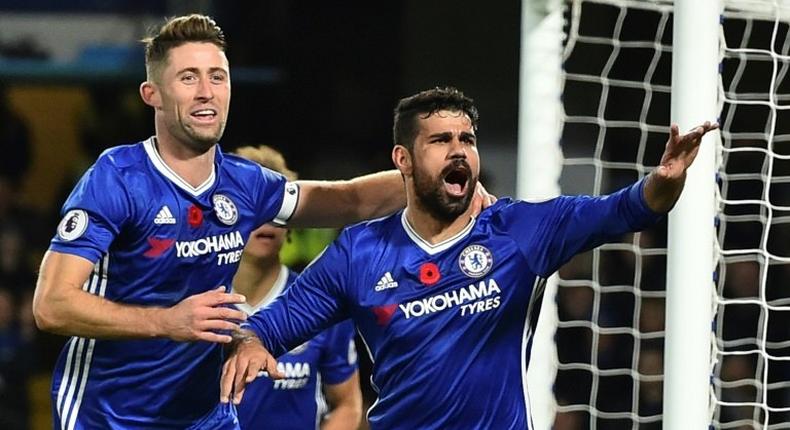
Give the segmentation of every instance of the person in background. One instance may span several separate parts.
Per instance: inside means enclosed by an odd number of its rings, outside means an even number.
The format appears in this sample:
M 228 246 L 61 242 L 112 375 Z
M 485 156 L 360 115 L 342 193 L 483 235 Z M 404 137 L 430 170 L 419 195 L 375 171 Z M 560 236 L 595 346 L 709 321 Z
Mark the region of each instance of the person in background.
M 346 320 L 324 331 L 280 357 L 278 366 L 287 378 L 279 380 L 260 377 L 247 387 L 245 398 L 237 407 L 241 429 L 261 429 L 296 430 L 315 429 L 330 430 L 357 429 L 362 416 L 362 400 L 354 339 L 354 327 L 350 320 Z M 249 315 L 266 306 L 289 287 L 297 275 L 281 263 L 279 254 L 289 230 L 269 224 L 265 224 L 252 232 L 245 246 L 233 284 L 234 291 L 247 297 L 245 303 L 236 304 L 237 308 Z M 265 145 L 256 147 L 246 146 L 235 151 L 240 156 L 281 174 L 291 181 L 297 180 L 297 174 L 289 169 L 281 153 Z M 324 400 L 328 400 L 330 409 L 327 414 Z

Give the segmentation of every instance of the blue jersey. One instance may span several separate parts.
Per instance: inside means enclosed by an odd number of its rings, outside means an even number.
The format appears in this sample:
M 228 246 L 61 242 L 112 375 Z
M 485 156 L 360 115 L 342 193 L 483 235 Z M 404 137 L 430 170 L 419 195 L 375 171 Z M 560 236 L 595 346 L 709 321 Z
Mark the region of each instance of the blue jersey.
M 237 407 L 241 429 L 260 429 L 295 430 L 318 429 L 321 417 L 326 410 L 322 390 L 322 384 L 337 384 L 347 381 L 357 369 L 357 357 L 354 341 L 354 330 L 352 322 L 347 320 L 327 329 L 278 358 L 278 369 L 285 375 L 285 379 L 275 381 L 263 376 L 259 377 L 246 387 L 242 403 Z M 279 277 L 268 296 L 255 308 L 245 304 L 236 306 L 251 315 L 268 304 L 295 280 L 296 274 L 283 266 Z
M 169 307 L 190 296 L 223 286 L 230 287 L 245 243 L 251 231 L 266 222 L 276 219 L 282 222 L 294 211 L 298 189 L 279 175 L 241 158 L 222 154 L 218 145 L 212 174 L 201 186 L 193 187 L 168 168 L 156 151 L 155 138 L 146 141 L 105 151 L 84 175 L 64 204 L 62 220 L 49 249 L 53 251 L 81 256 L 95 263 L 95 270 L 82 289 L 91 293 L 122 304 Z M 177 342 L 165 339 L 127 340 L 102 340 L 73 337 L 66 343 L 55 369 L 52 388 L 53 412 L 56 427 L 65 429 L 156 428 L 185 428 L 202 423 L 213 428 L 222 427 L 211 414 L 228 415 L 227 420 L 235 420 L 235 411 L 215 410 L 219 402 L 219 378 L 224 357 L 222 346 L 207 342 Z
M 643 229 L 660 219 L 645 204 L 642 194 L 643 181 L 605 197 L 562 197 L 539 203 L 500 199 L 453 237 L 435 245 L 424 241 L 409 225 L 403 213 L 350 227 L 306 270 L 285 294 L 246 322 L 275 356 L 284 353 L 330 324 L 351 317 L 364 340 L 374 362 L 372 381 L 379 397 L 367 414 L 372 429 L 520 429 L 531 428 L 526 380 L 532 334 L 545 279 L 576 254 L 631 231 Z

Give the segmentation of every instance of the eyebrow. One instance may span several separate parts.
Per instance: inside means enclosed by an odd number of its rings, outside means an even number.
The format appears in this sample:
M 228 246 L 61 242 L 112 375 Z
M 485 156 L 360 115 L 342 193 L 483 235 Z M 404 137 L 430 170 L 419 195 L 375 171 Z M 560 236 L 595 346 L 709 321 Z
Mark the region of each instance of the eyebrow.
M 188 72 L 199 74 L 200 70 L 198 68 L 194 67 L 188 67 L 178 71 L 177 74 L 178 75 Z M 208 69 L 208 73 L 221 72 L 226 75 L 229 73 L 223 68 L 219 67 L 212 67 Z
M 450 132 L 440 132 L 442 133 L 437 133 L 429 135 L 429 139 L 441 138 L 442 139 L 448 139 L 452 137 L 452 133 Z
M 450 132 L 440 132 L 442 133 L 437 133 L 429 135 L 429 139 L 441 138 L 442 139 L 448 139 L 452 137 L 452 133 Z M 476 137 L 474 133 L 466 132 L 461 132 L 460 134 L 460 138 L 469 138 L 476 139 Z

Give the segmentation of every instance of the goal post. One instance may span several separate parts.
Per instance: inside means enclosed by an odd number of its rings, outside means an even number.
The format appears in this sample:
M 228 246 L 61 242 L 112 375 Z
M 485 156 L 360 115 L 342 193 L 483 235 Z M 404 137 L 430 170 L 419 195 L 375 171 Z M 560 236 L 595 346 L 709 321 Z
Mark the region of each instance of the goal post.
M 719 138 L 717 131 L 704 137 L 694 164 L 689 168 L 683 193 L 669 216 L 667 250 L 667 267 L 663 415 L 663 426 L 667 429 L 691 428 L 704 429 L 710 425 L 712 417 L 710 395 L 711 358 L 715 260 L 714 255 L 715 244 L 716 188 L 716 151 Z M 718 116 L 719 48 L 720 18 L 723 8 L 720 0 L 676 0 L 674 4 L 672 67 L 671 120 L 684 132 L 705 121 L 716 121 Z
M 521 27 L 519 112 L 516 197 L 520 199 L 544 199 L 557 196 L 560 190 L 558 181 L 562 167 L 562 156 L 559 145 L 562 115 L 560 102 L 562 87 L 562 69 L 561 62 L 564 18 L 562 0 L 523 0 Z M 553 392 L 553 386 L 556 373 L 557 355 L 553 337 L 556 329 L 557 313 L 556 302 L 557 282 L 555 276 L 547 280 L 542 298 L 539 317 L 532 340 L 532 357 L 540 357 L 530 362 L 527 378 L 528 397 L 532 423 L 536 430 L 551 429 L 556 409 Z

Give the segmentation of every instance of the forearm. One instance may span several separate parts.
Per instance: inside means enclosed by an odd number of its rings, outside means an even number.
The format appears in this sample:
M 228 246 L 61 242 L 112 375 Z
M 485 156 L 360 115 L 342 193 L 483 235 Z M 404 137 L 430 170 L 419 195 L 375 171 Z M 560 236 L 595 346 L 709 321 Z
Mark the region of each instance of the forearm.
M 672 209 L 680 196 L 684 187 L 686 176 L 685 171 L 682 175 L 676 178 L 665 178 L 653 173 L 648 176 L 646 180 L 643 192 L 646 203 L 650 209 L 657 213 L 667 213 Z
M 92 271 L 93 263 L 79 257 L 55 252 L 47 252 L 43 260 L 33 302 L 33 311 L 36 322 L 40 329 L 60 334 L 99 338 L 147 338 L 162 335 L 158 330 L 163 308 L 149 308 L 119 304 L 83 290 L 82 286 Z
M 337 228 L 360 221 L 384 216 L 404 207 L 406 202 L 404 182 L 399 171 L 392 170 L 358 177 L 347 181 L 299 181 L 301 191 L 300 202 L 293 217 L 288 224 L 294 227 L 332 227 Z
M 357 208 L 356 217 L 360 220 L 375 218 L 390 214 L 404 207 L 406 203 L 405 185 L 402 174 L 396 170 L 381 172 L 356 178 L 350 181 L 350 185 L 355 189 Z
M 361 408 L 361 403 L 358 407 L 351 404 L 341 404 L 332 410 L 329 415 L 321 424 L 321 430 L 345 430 L 358 428 L 360 422 L 362 417 Z
M 36 315 L 36 321 L 41 329 L 59 334 L 95 338 L 115 339 L 124 338 L 149 338 L 162 336 L 157 323 L 165 309 L 161 308 L 136 306 L 119 304 L 79 289 L 69 289 L 69 291 L 47 299 L 47 304 L 39 307 L 39 311 Z
M 321 430 L 334 430 L 357 429 L 362 418 L 362 398 L 359 380 L 359 373 L 357 369 L 346 381 L 336 384 L 329 384 L 325 386 L 326 396 L 332 408 L 329 414 L 321 424 Z

